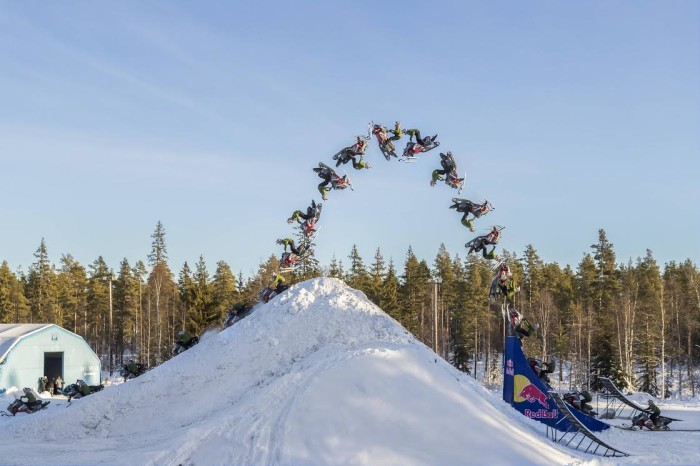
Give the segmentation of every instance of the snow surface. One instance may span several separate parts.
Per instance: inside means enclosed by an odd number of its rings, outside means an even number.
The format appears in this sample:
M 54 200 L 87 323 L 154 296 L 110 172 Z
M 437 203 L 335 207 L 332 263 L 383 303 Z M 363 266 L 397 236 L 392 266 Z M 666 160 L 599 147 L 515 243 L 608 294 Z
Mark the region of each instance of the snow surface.
M 207 465 L 211 464 L 396 465 L 672 464 L 700 464 L 699 433 L 642 433 L 613 429 L 603 434 L 612 445 L 632 453 L 641 441 L 645 453 L 631 458 L 604 459 L 565 448 L 546 439 L 543 425 L 525 418 L 470 378 L 442 360 L 364 296 L 336 279 L 322 277 L 295 286 L 229 329 L 204 335 L 198 345 L 136 379 L 76 401 L 66 408 L 66 401 L 54 398 L 48 409 L 32 415 L 0 418 L 0 464 L 100 464 Z M 681 413 L 667 413 L 680 418 L 693 410 L 700 425 L 700 407 L 691 406 Z M 661 446 L 674 449 L 671 456 L 660 456 Z M 10 402 L 11 395 L 0 400 Z

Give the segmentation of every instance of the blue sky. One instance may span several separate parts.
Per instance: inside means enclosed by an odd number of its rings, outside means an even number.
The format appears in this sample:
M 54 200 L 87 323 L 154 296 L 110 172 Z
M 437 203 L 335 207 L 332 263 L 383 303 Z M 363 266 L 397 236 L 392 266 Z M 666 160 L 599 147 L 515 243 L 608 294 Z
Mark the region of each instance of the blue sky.
M 0 2 L 0 161 L 2 165 L 0 256 L 14 268 L 29 265 L 43 236 L 53 262 L 69 252 L 86 265 L 102 254 L 113 268 L 125 256 L 132 262 L 146 257 L 156 221 L 164 222 L 173 270 L 204 255 L 212 270 L 217 259 L 248 275 L 276 248 L 275 239 L 292 233 L 285 218 L 317 197 L 318 177 L 310 170 L 365 131 L 369 120 L 390 124 L 395 120 L 438 136 L 444 150 L 451 150 L 468 178 L 464 197 L 491 200 L 497 209 L 477 224 L 479 231 L 491 224 L 505 225 L 501 247 L 519 253 L 531 242 L 545 260 L 576 265 L 604 227 L 621 263 L 652 250 L 658 262 L 700 258 L 700 3 L 680 0 L 672 2 L 519 2 L 183 2 Z M 368 263 L 377 245 L 400 264 L 410 243 L 419 257 L 432 260 L 441 242 L 464 257 L 463 244 L 473 237 L 449 208 L 454 192 L 444 185 L 429 188 L 430 172 L 439 165 L 435 151 L 415 164 L 386 163 L 373 142 L 367 156 L 374 168 L 350 174 L 357 190 L 329 193 L 316 250 L 320 261 L 346 257 L 354 242 Z

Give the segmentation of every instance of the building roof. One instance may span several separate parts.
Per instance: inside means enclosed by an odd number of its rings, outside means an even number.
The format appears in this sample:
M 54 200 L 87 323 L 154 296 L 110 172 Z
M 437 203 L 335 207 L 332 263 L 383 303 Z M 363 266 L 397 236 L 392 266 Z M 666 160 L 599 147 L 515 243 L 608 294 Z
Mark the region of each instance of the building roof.
M 22 338 L 44 329 L 55 324 L 48 324 L 0 324 L 0 364 L 3 363 L 7 355 L 12 349 Z

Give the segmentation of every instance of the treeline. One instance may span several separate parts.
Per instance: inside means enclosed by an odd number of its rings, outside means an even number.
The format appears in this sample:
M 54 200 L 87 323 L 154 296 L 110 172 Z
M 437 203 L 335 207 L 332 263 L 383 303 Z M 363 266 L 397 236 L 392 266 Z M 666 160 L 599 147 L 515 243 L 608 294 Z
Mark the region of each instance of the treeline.
M 697 267 L 689 259 L 682 263 L 669 262 L 662 271 L 649 251 L 635 262 L 616 264 L 614 249 L 601 229 L 597 240 L 575 269 L 544 262 L 530 244 L 521 257 L 504 252 L 520 290 L 515 297 L 516 307 L 539 326 L 538 336 L 524 340 L 526 353 L 548 360 L 556 359 L 562 379 L 562 362 L 571 368 L 564 385 L 595 388 L 596 375 L 610 376 L 619 386 L 639 389 L 661 396 L 682 392 L 695 395 L 696 349 L 700 350 L 700 278 Z M 183 328 L 196 335 L 221 324 L 229 305 L 240 301 L 253 302 L 279 265 L 276 256 L 271 256 L 252 277 L 235 276 L 227 262 L 219 261 L 211 275 L 202 256 L 195 264 L 184 263 L 176 277 L 169 265 L 163 225 L 159 221 L 152 236 L 152 248 L 146 262 L 122 260 L 117 270 L 110 269 L 101 256 L 85 268 L 69 254 L 63 254 L 57 266 L 51 263 L 43 239 L 35 254 L 36 260 L 25 273 L 12 271 L 6 261 L 0 267 L 0 323 L 56 323 L 84 337 L 105 363 L 105 368 L 115 367 L 131 354 L 152 367 L 170 358 L 176 333 Z M 341 278 L 367 296 L 422 341 L 461 370 L 476 375 L 478 369 L 486 383 L 497 385 L 501 379 L 501 350 L 503 346 L 504 322 L 500 306 L 489 303 L 488 292 L 495 266 L 475 255 L 464 258 L 450 254 L 442 244 L 432 264 L 418 258 L 409 247 L 400 270 L 378 250 L 367 264 L 354 246 L 345 262 L 334 258 L 328 266 L 322 268 L 312 253 L 288 281 L 292 283 L 323 275 Z

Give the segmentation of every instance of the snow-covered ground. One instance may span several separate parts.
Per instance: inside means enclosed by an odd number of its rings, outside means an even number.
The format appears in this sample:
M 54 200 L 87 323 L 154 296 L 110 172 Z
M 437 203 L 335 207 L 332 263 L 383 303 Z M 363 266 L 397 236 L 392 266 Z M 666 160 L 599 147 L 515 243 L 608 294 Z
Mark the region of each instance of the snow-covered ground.
M 527 465 L 532 464 L 700 464 L 700 432 L 645 433 L 611 429 L 601 435 L 611 444 L 635 455 L 629 458 L 605 459 L 572 450 L 545 439 L 543 425 L 524 417 L 413 338 L 400 325 L 367 300 L 365 296 L 333 278 L 311 280 L 298 285 L 226 331 L 205 335 L 199 345 L 132 381 L 111 387 L 66 406 L 65 400 L 54 399 L 48 409 L 32 415 L 0 418 L 0 464 L 152 464 L 156 465 L 265 464 Z M 684 419 L 682 428 L 700 428 L 700 405 L 659 405 L 665 414 Z M 12 401 L 9 394 L 1 402 Z

